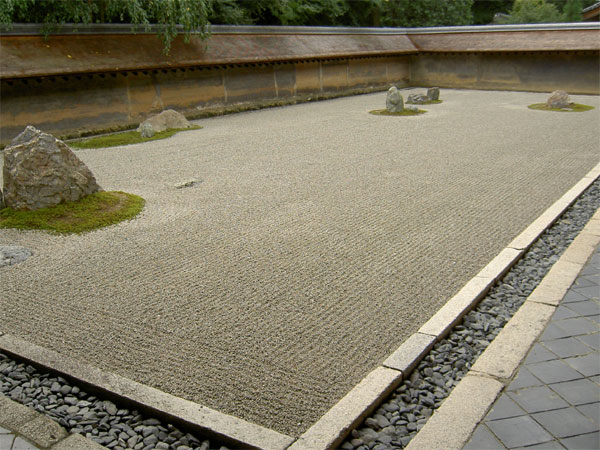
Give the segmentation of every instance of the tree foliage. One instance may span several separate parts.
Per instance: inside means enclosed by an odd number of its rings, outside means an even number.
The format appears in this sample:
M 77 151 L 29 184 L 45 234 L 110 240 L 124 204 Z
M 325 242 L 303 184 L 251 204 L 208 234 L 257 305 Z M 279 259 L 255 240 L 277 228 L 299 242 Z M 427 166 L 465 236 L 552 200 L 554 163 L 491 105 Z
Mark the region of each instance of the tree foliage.
M 474 0 L 472 11 L 473 15 L 473 25 L 486 25 L 492 23 L 496 14 L 501 13 L 508 14 L 513 4 L 513 0 Z
M 300 25 L 309 26 L 402 27 L 417 27 L 483 24 L 491 23 L 496 13 L 511 13 L 505 23 L 528 23 L 570 21 L 580 21 L 582 8 L 593 4 L 595 0 L 255 0 L 0 0 L 0 28 L 10 28 L 12 23 L 41 23 L 45 34 L 55 31 L 64 24 L 121 23 L 131 23 L 134 30 L 138 28 L 148 29 L 150 23 L 155 25 L 168 53 L 171 43 L 182 27 L 186 42 L 192 33 L 207 37 L 208 24 Z
M 382 24 L 386 26 L 401 27 L 421 27 L 438 26 L 467 25 L 472 23 L 472 12 L 473 0 L 449 0 L 445 1 L 431 0 L 390 0 L 384 4 L 384 8 Z
M 555 5 L 544 0 L 515 0 L 515 1 L 507 19 L 503 23 L 544 23 L 559 22 L 561 16 L 558 9 Z
M 43 24 L 43 30 L 45 34 L 55 31 L 65 24 L 120 23 L 131 23 L 134 29 L 140 26 L 147 28 L 151 24 L 156 24 L 159 35 L 163 41 L 165 53 L 169 52 L 171 43 L 178 33 L 178 24 L 183 27 L 184 39 L 188 42 L 191 34 L 196 33 L 202 36 L 207 36 L 209 5 L 207 0 L 0 0 L 0 25 L 5 29 L 10 29 L 13 23 L 36 23 Z
M 582 16 L 583 4 L 581 0 L 568 0 L 565 4 L 562 13 L 562 20 L 565 22 L 578 22 L 582 21 Z

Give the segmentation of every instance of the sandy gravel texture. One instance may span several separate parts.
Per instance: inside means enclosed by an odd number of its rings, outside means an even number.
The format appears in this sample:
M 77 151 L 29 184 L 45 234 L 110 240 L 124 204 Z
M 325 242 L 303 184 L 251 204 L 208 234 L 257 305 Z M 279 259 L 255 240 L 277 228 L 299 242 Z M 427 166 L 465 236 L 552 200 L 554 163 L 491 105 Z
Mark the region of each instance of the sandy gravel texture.
M 572 96 L 573 101 L 593 105 L 597 109 L 583 113 L 557 113 L 527 110 L 526 104 L 545 102 L 547 94 L 441 90 L 442 104 L 425 106 L 429 113 L 413 117 L 373 116 L 367 112 L 385 106 L 385 92 L 195 121 L 204 129 L 180 133 L 170 139 L 126 147 L 77 151 L 104 189 L 132 192 L 147 199 L 147 207 L 138 219 L 87 234 L 68 237 L 0 229 L 0 245 L 23 245 L 34 252 L 25 263 L 0 268 L 1 301 L 0 330 L 115 373 L 293 436 L 299 435 L 390 354 L 521 231 L 600 161 L 599 97 Z M 174 188 L 192 178 L 203 181 L 189 188 Z

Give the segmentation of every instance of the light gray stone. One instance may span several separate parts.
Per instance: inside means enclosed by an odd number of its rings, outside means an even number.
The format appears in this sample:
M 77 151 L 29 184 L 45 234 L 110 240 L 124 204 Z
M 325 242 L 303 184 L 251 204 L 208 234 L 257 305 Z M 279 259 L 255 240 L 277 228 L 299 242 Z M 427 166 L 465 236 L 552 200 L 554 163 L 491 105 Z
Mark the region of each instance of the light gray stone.
M 427 96 L 429 100 L 434 100 L 432 101 L 439 100 L 439 98 L 440 92 L 439 87 L 432 87 L 427 90 Z
M 28 259 L 32 255 L 31 251 L 24 247 L 18 246 L 0 246 L 0 267 L 17 264 L 22 262 Z
M 154 136 L 155 135 L 155 131 L 151 123 L 147 122 L 145 122 L 140 125 L 140 131 L 141 137 L 146 138 L 150 138 Z
M 408 111 L 417 112 L 419 111 L 418 107 L 412 105 L 408 105 L 407 107 L 406 105 L 404 109 Z
M 18 135 L 4 151 L 3 186 L 5 205 L 18 210 L 34 210 L 54 206 L 62 202 L 75 201 L 100 189 L 92 173 L 67 145 L 50 134 L 44 133 L 29 125 L 22 133 Z
M 422 104 L 426 103 L 429 99 L 426 95 L 422 94 L 410 94 L 407 99 L 406 103 L 413 104 Z
M 404 104 L 403 97 L 395 86 L 393 86 L 387 91 L 386 103 L 386 107 L 387 111 L 392 112 L 402 112 L 404 108 Z
M 564 108 L 569 107 L 572 103 L 566 91 L 560 90 L 555 90 L 550 96 L 547 100 L 546 104 L 548 108 Z
M 180 113 L 171 109 L 160 112 L 161 113 L 151 117 L 140 124 L 137 131 L 141 133 L 145 124 L 150 124 L 154 132 L 158 133 L 165 130 L 173 128 L 189 128 L 192 126 L 188 120 Z

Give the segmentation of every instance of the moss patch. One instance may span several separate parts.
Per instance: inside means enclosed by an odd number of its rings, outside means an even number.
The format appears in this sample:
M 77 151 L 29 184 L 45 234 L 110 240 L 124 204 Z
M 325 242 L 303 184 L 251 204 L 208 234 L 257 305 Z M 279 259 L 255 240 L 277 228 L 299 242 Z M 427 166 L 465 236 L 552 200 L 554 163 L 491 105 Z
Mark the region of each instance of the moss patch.
M 529 109 L 546 111 L 569 112 L 578 112 L 589 111 L 595 108 L 592 106 L 587 105 L 572 103 L 569 107 L 565 109 L 555 108 L 548 108 L 545 103 L 539 103 L 537 104 L 533 104 L 528 106 Z
M 141 137 L 140 133 L 134 130 L 130 131 L 117 133 L 69 142 L 68 145 L 74 148 L 86 149 L 119 146 L 134 144 L 163 139 L 170 137 L 180 131 L 195 130 L 203 128 L 199 126 L 193 126 L 190 128 L 180 128 L 170 129 L 160 132 L 149 138 L 145 138 Z
M 19 229 L 42 230 L 65 234 L 87 232 L 134 218 L 141 212 L 146 201 L 139 196 L 117 191 L 99 192 L 87 196 L 75 202 L 67 202 L 52 207 L 31 211 L 23 211 L 6 208 L 0 210 L 0 228 L 14 228 Z
M 426 112 L 428 112 L 427 111 L 419 109 L 418 111 L 414 111 L 404 110 L 401 112 L 391 112 L 386 109 L 381 109 L 383 110 L 373 110 L 368 113 L 376 115 L 395 116 L 414 116 L 422 114 Z

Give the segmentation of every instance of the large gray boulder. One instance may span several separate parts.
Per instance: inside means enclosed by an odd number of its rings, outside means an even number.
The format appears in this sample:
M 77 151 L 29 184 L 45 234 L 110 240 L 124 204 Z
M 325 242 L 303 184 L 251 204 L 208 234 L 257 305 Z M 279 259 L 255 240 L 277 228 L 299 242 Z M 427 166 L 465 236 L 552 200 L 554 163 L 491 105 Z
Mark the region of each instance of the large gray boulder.
M 546 105 L 549 108 L 565 108 L 569 107 L 572 103 L 566 91 L 561 90 L 557 90 L 552 92 L 547 100 Z
M 7 207 L 19 210 L 34 210 L 54 206 L 65 201 L 75 201 L 85 196 L 100 190 L 93 174 L 65 143 L 51 135 L 40 131 L 29 125 L 22 133 L 18 135 L 4 151 L 3 183 L 4 199 Z
M 393 86 L 387 91 L 386 103 L 386 107 L 387 111 L 392 112 L 403 112 L 404 106 L 403 97 L 395 86 Z
M 166 110 L 157 115 L 153 116 L 141 123 L 137 130 L 140 134 L 144 130 L 145 124 L 150 124 L 154 132 L 156 133 L 173 128 L 189 128 L 192 126 L 188 120 L 182 114 L 170 109 L 171 110 Z

